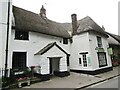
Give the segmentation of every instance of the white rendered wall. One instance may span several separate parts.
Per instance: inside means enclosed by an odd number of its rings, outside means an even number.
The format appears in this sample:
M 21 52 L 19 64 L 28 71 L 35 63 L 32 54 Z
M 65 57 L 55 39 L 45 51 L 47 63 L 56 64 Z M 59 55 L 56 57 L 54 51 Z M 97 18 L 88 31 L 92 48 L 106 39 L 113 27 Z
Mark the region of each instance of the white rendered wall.
M 5 66 L 5 59 L 6 53 L 5 55 L 6 51 L 6 44 L 7 30 L 7 26 L 8 12 L 8 0 L 0 0 L 0 68 L 4 68 Z M 10 28 L 9 26 L 9 39 L 8 42 L 9 40 L 8 45 L 8 52 L 9 52 L 10 44 L 11 29 L 11 18 L 12 4 L 12 0 L 10 0 L 10 13 L 9 22 L 10 20 L 9 24 Z M 9 58 L 10 54 L 8 53 L 8 62 L 7 62 L 9 65 Z
M 86 54 L 87 58 L 87 60 L 90 56 L 90 52 L 89 41 L 89 37 L 88 33 L 85 33 L 81 34 L 73 36 L 73 43 L 71 45 L 71 49 L 70 64 L 70 69 L 75 70 L 90 70 L 93 68 L 91 67 L 93 66 L 89 65 L 86 67 L 83 66 L 83 62 L 82 55 L 79 54 L 82 52 L 88 52 L 88 54 Z M 81 57 L 81 61 L 82 63 L 80 66 L 79 62 L 79 58 Z
M 69 44 L 67 45 L 63 44 L 63 38 L 52 36 L 39 33 L 33 32 L 29 32 L 29 40 L 17 40 L 13 39 L 15 38 L 15 30 L 12 30 L 11 43 L 12 48 L 11 46 L 11 52 L 17 51 L 15 52 L 27 52 L 27 66 L 31 66 L 35 65 L 36 66 L 38 64 L 37 59 L 41 56 L 37 56 L 37 57 L 33 55 L 50 43 L 54 42 L 58 42 L 56 43 L 66 51 L 69 53 Z M 55 56 L 58 51 L 56 49 L 54 53 Z M 12 56 L 11 54 L 11 59 L 10 61 L 12 62 Z M 12 64 L 11 65 L 8 67 L 12 67 Z
M 59 49 L 58 47 L 54 46 L 52 48 L 42 55 L 39 56 L 41 57 L 37 57 L 39 58 L 35 61 L 37 61 L 39 66 L 41 66 L 41 74 L 49 74 L 50 70 L 49 72 L 49 66 L 50 68 L 49 64 L 50 66 L 49 62 L 50 64 L 49 59 L 48 57 L 63 57 L 61 58 L 60 58 L 59 65 L 59 71 L 69 71 L 67 69 L 67 65 L 66 54 Z M 38 56 L 40 55 L 36 55 L 34 56 Z
M 111 63 L 110 55 L 108 55 L 107 47 L 108 48 L 109 47 L 108 44 L 107 38 L 98 34 L 91 33 L 89 34 L 90 46 L 91 60 L 92 61 L 94 62 L 92 62 L 93 70 L 95 70 L 108 67 L 112 66 Z M 97 53 L 99 51 L 94 49 L 97 47 L 98 47 L 97 40 L 96 36 L 100 36 L 101 38 L 103 47 L 106 53 L 107 62 L 108 66 L 106 66 L 99 68 L 98 56 Z
M 80 70 L 93 71 L 98 69 L 109 67 L 113 66 L 111 64 L 110 54 L 109 56 L 108 53 L 107 48 L 109 47 L 108 44 L 107 38 L 103 36 L 98 35 L 100 34 L 87 33 L 89 32 L 78 35 L 73 36 L 73 42 L 70 47 L 71 47 L 71 51 L 70 62 L 70 69 L 75 70 Z M 96 36 L 98 36 L 102 37 L 102 41 L 103 47 L 106 53 L 107 62 L 108 66 L 101 67 L 101 68 L 99 66 L 98 57 L 97 52 L 99 51 L 94 49 L 97 47 L 97 40 Z M 81 52 L 88 52 L 88 54 L 86 54 L 87 59 L 87 65 L 89 66 L 85 67 L 83 65 L 82 55 L 78 54 Z M 81 57 L 81 63 L 82 63 L 80 66 L 79 61 L 79 57 Z M 89 60 L 90 63 L 88 63 Z

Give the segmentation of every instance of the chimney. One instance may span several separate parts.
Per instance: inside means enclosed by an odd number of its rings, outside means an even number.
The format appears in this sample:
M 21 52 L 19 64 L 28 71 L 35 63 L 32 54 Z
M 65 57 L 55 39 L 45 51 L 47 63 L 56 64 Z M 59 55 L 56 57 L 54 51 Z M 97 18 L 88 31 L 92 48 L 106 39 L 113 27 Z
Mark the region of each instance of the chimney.
M 46 18 L 46 10 L 42 4 L 41 10 L 40 8 L 40 13 L 41 17 L 42 17 Z
M 77 30 L 77 15 L 76 14 L 72 14 L 71 16 L 72 22 L 72 35 L 76 34 Z

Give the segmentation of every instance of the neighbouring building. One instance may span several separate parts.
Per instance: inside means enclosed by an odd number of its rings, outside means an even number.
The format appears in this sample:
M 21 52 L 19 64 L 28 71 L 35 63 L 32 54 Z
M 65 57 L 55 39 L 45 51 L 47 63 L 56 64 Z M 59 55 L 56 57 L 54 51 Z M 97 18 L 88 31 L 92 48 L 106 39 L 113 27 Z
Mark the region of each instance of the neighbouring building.
M 107 71 L 112 70 L 112 68 L 110 56 L 108 52 L 108 49 L 109 47 L 107 39 L 108 37 L 107 33 L 104 30 L 104 29 L 99 26 L 88 16 L 82 19 L 77 21 L 77 15 L 75 14 L 73 14 L 72 17 L 73 32 L 73 43 L 71 45 L 71 60 L 70 67 L 71 71 L 79 72 L 84 73 L 92 74 L 96 74 Z
M 35 69 L 35 73 L 39 74 L 39 75 L 47 77 L 50 75 L 62 76 L 66 76 L 70 74 L 70 71 L 82 72 L 83 73 L 96 74 L 107 71 L 112 70 L 112 66 L 110 56 L 108 52 L 109 45 L 107 40 L 108 36 L 104 30 L 99 26 L 88 16 L 80 20 L 77 20 L 77 16 L 76 14 L 72 14 L 72 23 L 59 23 L 51 20 L 47 18 L 46 11 L 46 10 L 43 5 L 40 10 L 40 14 L 36 14 L 32 12 L 23 9 L 15 6 L 13 6 L 12 9 L 12 24 L 11 28 L 12 28 L 10 36 L 9 57 L 8 68 L 12 68 L 13 69 L 17 68 L 34 67 L 38 67 L 36 68 Z
M 113 34 L 109 33 L 108 34 L 109 36 L 108 41 L 109 45 L 112 50 L 111 58 L 112 62 L 113 67 L 114 66 L 118 66 L 120 63 L 120 36 L 118 35 Z

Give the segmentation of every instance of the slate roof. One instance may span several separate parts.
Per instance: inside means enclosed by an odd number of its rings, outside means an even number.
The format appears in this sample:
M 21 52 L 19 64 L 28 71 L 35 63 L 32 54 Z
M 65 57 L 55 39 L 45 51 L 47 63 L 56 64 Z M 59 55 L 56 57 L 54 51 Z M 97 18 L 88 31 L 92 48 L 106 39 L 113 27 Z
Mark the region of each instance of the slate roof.
M 106 32 L 104 31 L 106 30 L 104 30 L 96 23 L 88 16 L 86 16 L 86 17 L 78 21 L 78 25 L 77 34 L 84 33 L 82 32 L 94 31 L 105 35 L 108 36 Z
M 60 23 L 50 20 L 46 18 L 42 18 L 39 14 L 36 14 L 32 12 L 25 10 L 21 8 L 19 8 L 15 6 L 13 6 L 13 14 L 15 18 L 15 26 L 12 27 L 16 29 L 16 30 L 20 30 L 31 31 L 37 32 L 50 35 L 61 37 L 69 38 L 70 36 L 68 32 L 68 29 L 70 25 L 70 23 Z
M 51 42 L 53 43 L 50 43 L 40 50 L 36 53 L 33 55 L 41 55 L 48 51 L 50 49 L 54 46 L 56 46 L 62 51 L 66 54 L 69 55 L 69 54 L 58 45 L 57 44 L 56 42 Z

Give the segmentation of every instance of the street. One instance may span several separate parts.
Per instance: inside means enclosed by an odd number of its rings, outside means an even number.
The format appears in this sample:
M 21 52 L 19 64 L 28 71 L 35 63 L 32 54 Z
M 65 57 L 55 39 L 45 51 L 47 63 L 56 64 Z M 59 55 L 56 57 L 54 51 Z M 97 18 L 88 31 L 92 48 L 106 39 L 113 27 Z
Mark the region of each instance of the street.
M 118 88 L 118 83 L 119 85 L 118 81 L 119 83 L 118 78 L 118 77 L 114 77 L 116 78 L 113 78 L 109 80 L 105 81 L 101 83 L 90 86 L 89 88 Z M 120 76 L 119 75 L 119 80 L 120 80 Z

